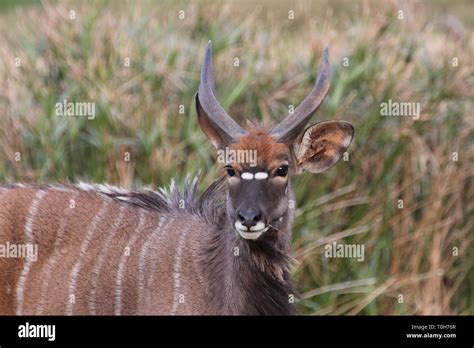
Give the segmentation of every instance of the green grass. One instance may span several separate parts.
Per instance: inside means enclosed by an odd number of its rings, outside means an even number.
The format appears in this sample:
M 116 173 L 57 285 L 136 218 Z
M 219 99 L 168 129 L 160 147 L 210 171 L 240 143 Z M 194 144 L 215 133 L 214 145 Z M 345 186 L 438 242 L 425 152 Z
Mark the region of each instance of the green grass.
M 287 115 L 288 104 L 298 104 L 311 89 L 323 47 L 328 44 L 331 51 L 332 86 L 328 97 L 314 120 L 344 119 L 355 125 L 356 133 L 348 162 L 342 162 L 323 175 L 304 174 L 293 181 L 298 207 L 294 230 L 295 277 L 301 291 L 300 311 L 309 314 L 474 314 L 473 192 L 474 154 L 473 81 L 473 49 L 472 19 L 463 19 L 464 37 L 444 23 L 446 3 L 436 2 L 443 12 L 408 3 L 406 10 L 411 17 L 399 21 L 396 5 L 368 2 L 366 7 L 339 1 L 332 5 L 326 2 L 261 2 L 256 8 L 250 3 L 170 2 L 91 1 L 87 2 L 62 2 L 12 8 L 0 15 L 2 38 L 0 45 L 0 181 L 92 181 L 139 187 L 143 185 L 167 185 L 172 177 L 182 184 L 188 174 L 203 173 L 202 185 L 208 184 L 222 172 L 216 163 L 213 148 L 199 129 L 193 103 L 199 80 L 200 65 L 207 40 L 213 40 L 218 99 L 242 125 L 249 118 L 273 123 Z M 323 246 L 333 238 L 340 242 L 365 244 L 366 252 L 364 263 L 351 259 L 325 259 Z M 96 119 L 54 116 L 54 103 L 64 100 L 96 103 Z M 380 103 L 389 100 L 421 103 L 422 119 L 380 116 Z M 473 6 L 461 1 L 460 7 L 473 13 Z M 296 20 L 287 18 L 289 8 L 295 10 Z M 69 20 L 69 9 L 76 10 L 76 19 Z M 397 208 L 397 199 L 404 199 L 404 209 Z M 240 58 L 240 67 L 233 67 L 234 57 Z M 21 67 L 15 67 L 15 57 L 21 57 Z M 452 152 L 459 153 L 459 161 L 452 161 Z M 178 19 L 180 9 L 185 11 L 186 19 Z M 125 152 L 131 153 L 131 162 L 124 161 Z M 342 66 L 344 56 L 349 58 L 349 67 Z M 130 68 L 123 65 L 125 58 L 130 57 Z M 21 162 L 14 161 L 16 152 L 21 153 Z M 452 58 L 457 57 L 460 65 L 453 67 Z M 459 248 L 459 256 L 453 256 L 453 247 Z M 184 114 L 178 113 L 180 105 L 184 105 Z

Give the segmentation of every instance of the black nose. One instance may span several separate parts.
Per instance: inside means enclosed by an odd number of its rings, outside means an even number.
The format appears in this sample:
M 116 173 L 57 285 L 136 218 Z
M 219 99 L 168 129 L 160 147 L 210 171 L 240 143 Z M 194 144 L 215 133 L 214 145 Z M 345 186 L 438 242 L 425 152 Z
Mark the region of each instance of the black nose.
M 238 216 L 241 223 L 249 229 L 251 228 L 249 227 L 255 226 L 261 219 L 262 215 L 260 211 L 256 209 L 246 209 L 239 211 Z

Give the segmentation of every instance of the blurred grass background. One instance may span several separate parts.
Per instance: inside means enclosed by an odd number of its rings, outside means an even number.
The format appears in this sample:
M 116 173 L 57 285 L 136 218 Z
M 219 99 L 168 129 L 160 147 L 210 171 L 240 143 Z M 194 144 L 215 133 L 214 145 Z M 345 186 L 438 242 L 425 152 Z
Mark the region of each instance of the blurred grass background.
M 300 310 L 306 314 L 474 314 L 473 187 L 474 164 L 473 65 L 473 3 L 468 1 L 400 2 L 364 1 L 243 1 L 235 2 L 183 1 L 78 1 L 72 2 L 4 1 L 0 2 L 0 180 L 4 182 L 58 182 L 83 180 L 128 186 L 167 185 L 173 176 L 182 183 L 187 175 L 203 171 L 202 189 L 221 174 L 213 149 L 197 125 L 193 102 L 199 81 L 199 71 L 206 42 L 213 39 L 217 95 L 223 106 L 242 124 L 248 119 L 277 122 L 287 114 L 288 104 L 298 105 L 312 87 L 323 46 L 330 45 L 333 82 L 328 98 L 313 120 L 344 119 L 356 126 L 356 137 L 350 149 L 350 162 L 342 162 L 323 175 L 305 174 L 293 180 L 298 207 L 294 230 L 295 279 L 301 290 Z M 324 244 L 332 242 L 365 244 L 365 261 L 324 258 Z M 380 116 L 380 103 L 389 100 L 421 103 L 421 119 Z M 96 118 L 54 116 L 54 104 L 63 100 L 96 103 Z M 126 152 L 132 153 L 130 163 L 123 160 Z M 403 198 L 404 208 L 398 209 L 398 200 Z M 234 58 L 239 57 L 240 67 L 234 67 Z M 130 68 L 124 65 L 125 58 L 130 58 Z M 20 58 L 21 66 L 15 67 L 15 58 Z M 15 161 L 16 152 L 21 153 L 21 161 Z M 453 161 L 453 152 L 458 153 L 459 161 Z M 70 19 L 70 10 L 75 10 L 75 19 Z M 184 114 L 179 113 L 179 105 L 184 105 Z M 295 20 L 287 18 L 292 9 Z M 346 56 L 350 66 L 341 64 Z M 401 9 L 405 18 L 397 18 Z M 182 9 L 185 19 L 178 18 Z

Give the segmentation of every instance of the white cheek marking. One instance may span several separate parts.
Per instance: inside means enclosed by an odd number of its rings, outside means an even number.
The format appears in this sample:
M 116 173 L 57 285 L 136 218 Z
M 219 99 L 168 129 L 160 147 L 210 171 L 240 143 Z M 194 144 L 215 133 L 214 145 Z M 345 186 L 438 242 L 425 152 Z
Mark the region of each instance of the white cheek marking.
M 268 177 L 268 173 L 264 172 L 259 172 L 255 174 L 255 179 L 261 180 L 269 178 Z
M 255 176 L 251 173 L 247 172 L 244 172 L 241 174 L 241 178 L 245 180 L 252 180 L 254 177 Z

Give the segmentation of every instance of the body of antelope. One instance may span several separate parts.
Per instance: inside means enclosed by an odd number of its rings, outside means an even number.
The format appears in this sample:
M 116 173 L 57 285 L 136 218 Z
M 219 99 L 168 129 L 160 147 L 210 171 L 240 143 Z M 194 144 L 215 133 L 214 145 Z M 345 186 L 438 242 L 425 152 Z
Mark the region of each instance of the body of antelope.
M 341 121 L 321 122 L 305 129 L 306 124 L 322 102 L 329 89 L 329 65 L 328 50 L 324 51 L 315 87 L 295 111 L 269 131 L 256 125 L 244 130 L 222 109 L 213 93 L 213 75 L 210 42 L 201 72 L 201 82 L 196 98 L 196 108 L 200 127 L 218 150 L 254 151 L 257 159 L 252 163 L 231 159 L 224 163 L 225 174 L 209 186 L 201 196 L 196 195 L 197 179 L 190 181 L 181 192 L 173 184 L 169 190 L 149 190 L 135 191 L 103 185 L 81 183 L 74 185 L 21 184 L 5 185 L 0 188 L 0 315 L 155 314 L 295 314 L 294 301 L 295 293 L 289 275 L 292 225 L 295 205 L 289 178 L 306 170 L 316 173 L 324 171 L 336 163 L 349 146 L 355 131 L 349 123 Z

